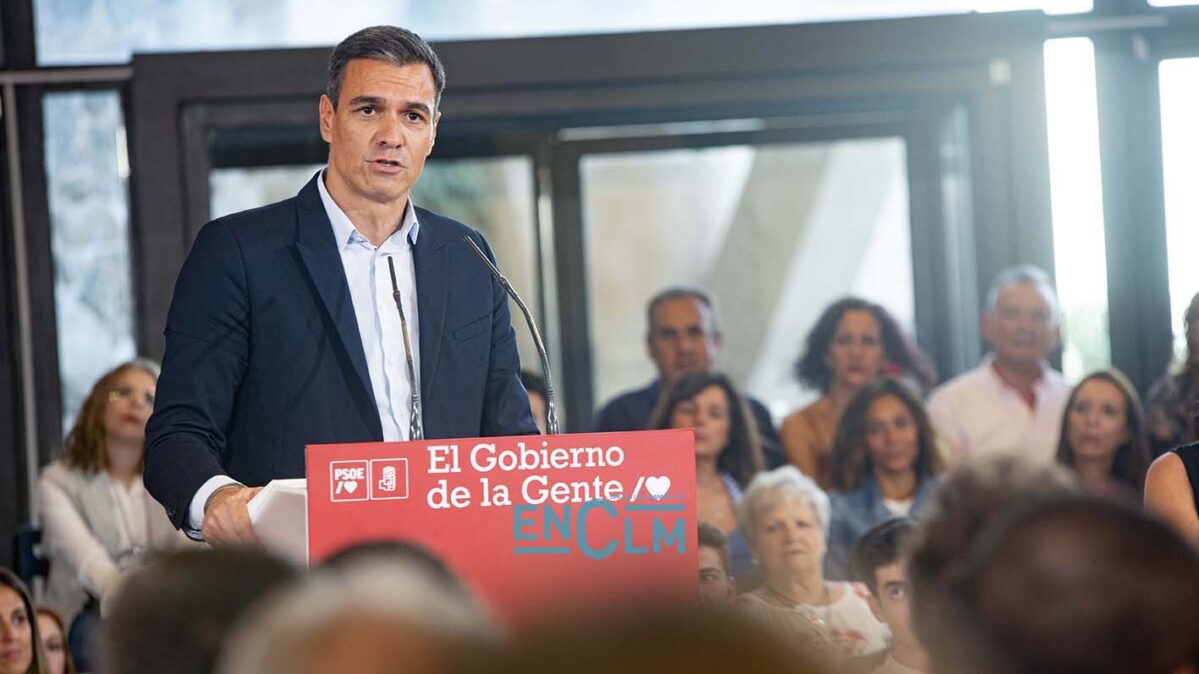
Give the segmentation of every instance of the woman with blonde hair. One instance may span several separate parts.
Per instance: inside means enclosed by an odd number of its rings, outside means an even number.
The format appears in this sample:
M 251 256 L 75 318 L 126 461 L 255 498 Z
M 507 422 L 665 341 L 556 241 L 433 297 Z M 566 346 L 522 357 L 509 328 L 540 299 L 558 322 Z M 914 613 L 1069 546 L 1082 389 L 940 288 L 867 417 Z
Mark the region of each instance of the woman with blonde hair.
M 145 425 L 153 409 L 158 367 L 150 361 L 136 360 L 119 365 L 101 377 L 89 393 L 68 436 L 62 456 L 43 470 L 39 483 L 40 510 L 43 530 L 43 548 L 50 565 L 45 602 L 65 620 L 80 668 L 88 671 L 87 633 L 98 618 L 98 606 L 118 585 L 123 572 L 136 565 L 149 550 L 187 546 L 187 539 L 173 527 L 164 510 L 143 487 L 142 474 L 145 449 Z

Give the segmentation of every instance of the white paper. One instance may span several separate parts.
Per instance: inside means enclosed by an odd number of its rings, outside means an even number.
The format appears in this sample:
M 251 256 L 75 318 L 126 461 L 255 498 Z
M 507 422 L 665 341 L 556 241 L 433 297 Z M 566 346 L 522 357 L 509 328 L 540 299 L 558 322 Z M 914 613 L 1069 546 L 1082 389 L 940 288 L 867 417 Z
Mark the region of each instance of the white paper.
M 266 549 L 280 556 L 302 565 L 308 565 L 307 506 L 306 479 L 283 479 L 270 481 L 248 504 L 248 511 L 254 531 Z

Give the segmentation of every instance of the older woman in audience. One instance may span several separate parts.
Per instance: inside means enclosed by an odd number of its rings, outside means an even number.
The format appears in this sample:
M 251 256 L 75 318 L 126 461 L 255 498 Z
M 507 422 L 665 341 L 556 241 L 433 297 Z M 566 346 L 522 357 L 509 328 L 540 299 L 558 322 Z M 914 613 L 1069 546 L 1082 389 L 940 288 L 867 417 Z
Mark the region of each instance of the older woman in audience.
M 930 501 L 943 463 L 929 419 L 918 397 L 904 384 L 894 378 L 885 378 L 866 385 L 852 398 L 838 426 L 831 467 L 831 514 L 825 570 L 829 579 L 848 579 L 852 547 L 859 537 L 874 526 L 894 517 L 919 516 Z
M 38 483 L 44 548 L 51 564 L 45 600 L 69 624 L 85 605 L 93 608 L 115 588 L 123 571 L 136 563 L 148 549 L 186 545 L 186 539 L 173 527 L 162 508 L 145 490 L 142 483 L 145 425 L 153 406 L 158 366 L 145 360 L 123 363 L 100 378 L 86 398 L 67 440 L 62 457 L 44 470 Z M 76 656 L 86 660 L 86 654 L 76 649 Z
M 66 636 L 66 631 L 61 617 L 49 607 L 39 606 L 36 610 L 37 620 L 47 667 L 48 674 L 77 674 Z
M 1124 374 L 1114 368 L 1091 373 L 1075 387 L 1067 403 L 1057 453 L 1058 462 L 1074 470 L 1089 493 L 1101 496 L 1139 496 L 1143 490 L 1146 472 L 1150 461 L 1149 446 L 1142 409 L 1134 387 Z
M 746 402 L 725 375 L 711 372 L 691 372 L 681 376 L 666 388 L 651 420 L 650 428 L 693 428 L 695 435 L 697 512 L 699 520 L 713 524 L 729 535 L 734 575 L 745 571 L 750 565 L 750 552 L 743 536 L 737 533 L 736 505 L 741 499 L 742 491 L 765 465 L 759 434 Z
M 1199 417 L 1199 292 L 1192 299 L 1184 315 L 1184 324 L 1186 339 L 1186 357 L 1174 372 L 1168 372 L 1151 387 L 1146 399 L 1150 435 L 1155 454 L 1160 454 L 1170 448 L 1193 442 L 1199 441 L 1199 429 L 1196 422 Z
M 50 670 L 46 666 L 42 648 L 40 631 L 28 591 L 16 575 L 4 568 L 0 568 L 0 674 L 49 674 Z
M 789 461 L 816 480 L 826 490 L 830 484 L 829 468 L 835 431 L 843 410 L 855 392 L 882 374 L 910 377 L 926 390 L 935 384 L 935 372 L 927 359 L 905 336 L 893 317 L 881 306 L 859 298 L 849 297 L 835 302 L 825 310 L 807 337 L 804 352 L 796 366 L 796 373 L 801 383 L 819 390 L 822 396 L 812 404 L 789 415 L 783 422 L 780 437 Z
M 760 617 L 786 624 L 797 624 L 801 620 L 815 624 L 846 657 L 878 653 L 887 646 L 887 629 L 871 612 L 865 589 L 846 582 L 833 582 L 825 579 L 823 573 L 829 505 L 827 496 L 812 480 L 790 465 L 760 475 L 752 481 L 738 509 L 741 526 L 757 559 L 763 568 L 766 582 L 759 588 L 740 597 L 741 604 Z

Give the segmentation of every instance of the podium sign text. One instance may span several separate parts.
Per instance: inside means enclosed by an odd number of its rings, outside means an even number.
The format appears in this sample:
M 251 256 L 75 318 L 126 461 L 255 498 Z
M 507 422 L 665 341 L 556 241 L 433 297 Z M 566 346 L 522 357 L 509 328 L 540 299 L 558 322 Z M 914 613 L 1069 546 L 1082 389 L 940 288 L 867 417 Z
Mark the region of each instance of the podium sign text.
M 637 597 L 693 598 L 697 590 L 694 442 L 691 430 L 655 431 L 308 446 L 307 455 L 310 560 L 315 564 L 338 549 L 366 540 L 397 539 L 417 542 L 445 561 L 483 604 L 515 626 L 579 609 L 618 605 Z

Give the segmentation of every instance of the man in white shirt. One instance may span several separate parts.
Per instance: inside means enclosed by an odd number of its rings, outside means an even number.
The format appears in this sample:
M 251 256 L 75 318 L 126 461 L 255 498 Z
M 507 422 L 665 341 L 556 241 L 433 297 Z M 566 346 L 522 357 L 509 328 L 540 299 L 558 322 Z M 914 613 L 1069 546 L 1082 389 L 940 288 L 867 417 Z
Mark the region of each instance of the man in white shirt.
M 992 350 L 978 367 L 962 374 L 934 390 L 928 401 L 928 409 L 935 427 L 953 453 L 953 459 L 1011 452 L 1045 463 L 1053 461 L 1060 432 L 1060 425 L 1070 388 L 1059 373 L 1049 366 L 1045 358 L 1058 344 L 1060 336 L 1057 297 L 1044 271 L 1031 266 L 1021 266 L 1006 270 L 997 276 L 988 293 L 986 309 L 981 322 L 982 335 Z
M 491 255 L 483 236 L 469 227 L 415 206 L 409 196 L 435 143 L 445 72 L 435 53 L 419 36 L 400 28 L 379 25 L 348 36 L 332 53 L 326 94 L 319 99 L 320 131 L 330 147 L 328 164 L 295 198 L 209 222 L 199 233 L 177 282 L 166 326 L 166 352 L 153 416 L 148 423 L 144 482 L 176 526 L 215 545 L 255 542 L 246 504 L 272 479 L 303 477 L 305 444 L 409 440 L 422 432 L 428 438 L 537 434 L 519 374 L 519 361 L 505 291 L 465 240 Z

